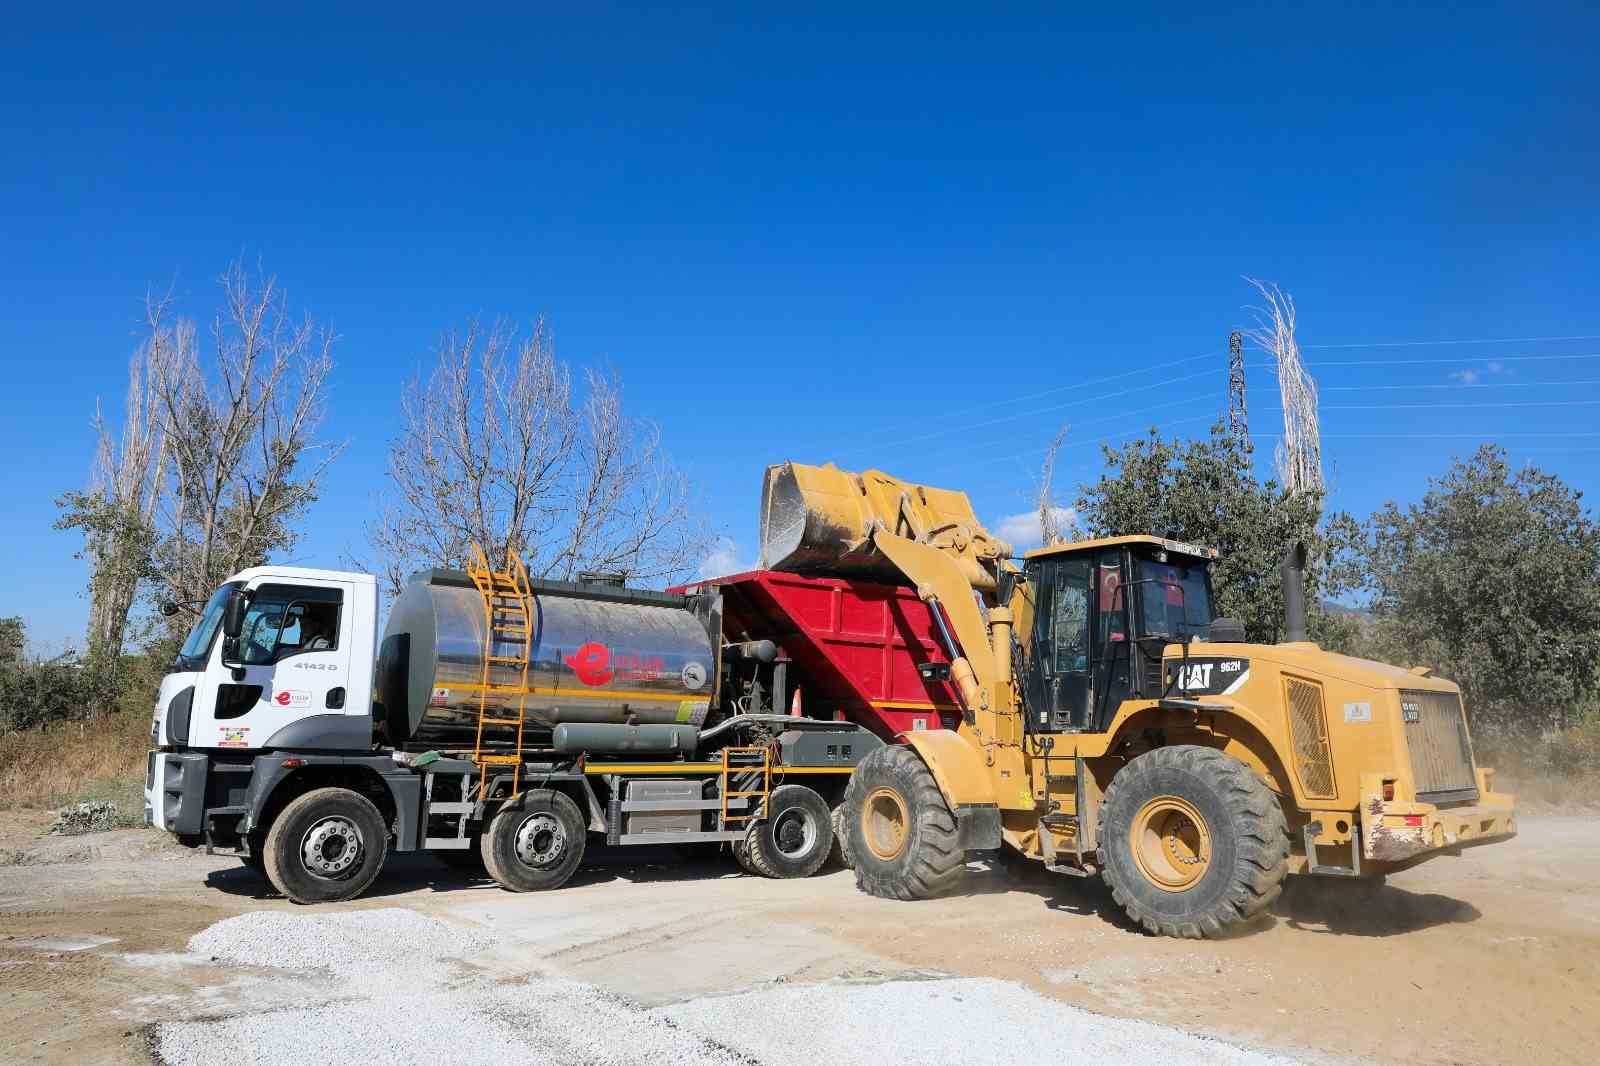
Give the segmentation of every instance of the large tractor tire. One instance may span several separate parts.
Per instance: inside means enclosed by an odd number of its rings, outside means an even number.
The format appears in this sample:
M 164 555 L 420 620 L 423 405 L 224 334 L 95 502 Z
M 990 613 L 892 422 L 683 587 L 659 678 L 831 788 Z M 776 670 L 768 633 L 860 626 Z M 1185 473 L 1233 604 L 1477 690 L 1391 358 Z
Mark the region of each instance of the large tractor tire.
M 505 806 L 494 817 L 480 839 L 480 849 L 487 873 L 508 891 L 525 892 L 555 889 L 564 884 L 580 866 L 586 845 L 586 823 L 575 802 L 563 793 L 545 789 L 529 791 Z
M 1135 758 L 1115 775 L 1105 793 L 1101 817 L 1099 850 L 1103 878 L 1128 916 L 1151 934 L 1189 938 L 1212 937 L 1263 912 L 1279 895 L 1287 870 L 1289 840 L 1281 804 L 1265 782 L 1240 760 L 1203 746 L 1176 746 L 1157 749 Z
M 331 787 L 312 790 L 294 799 L 279 814 L 267 832 L 262 852 L 264 871 L 270 882 L 286 897 L 297 904 L 336 902 L 355 898 L 368 888 L 383 866 L 388 844 L 388 829 L 382 814 L 368 798 L 346 788 Z
M 773 790 L 767 800 L 766 817 L 750 826 L 743 841 L 735 842 L 734 853 L 741 866 L 758 875 L 776 879 L 805 878 L 816 872 L 827 859 L 832 848 L 831 811 L 820 795 L 807 786 L 790 784 Z
M 926 764 L 913 750 L 901 744 L 875 749 L 856 767 L 847 786 L 843 818 L 848 838 L 847 853 L 853 861 L 858 888 L 872 895 L 903 900 L 927 898 L 944 893 L 954 886 L 964 867 L 965 852 L 959 847 L 957 822 Z

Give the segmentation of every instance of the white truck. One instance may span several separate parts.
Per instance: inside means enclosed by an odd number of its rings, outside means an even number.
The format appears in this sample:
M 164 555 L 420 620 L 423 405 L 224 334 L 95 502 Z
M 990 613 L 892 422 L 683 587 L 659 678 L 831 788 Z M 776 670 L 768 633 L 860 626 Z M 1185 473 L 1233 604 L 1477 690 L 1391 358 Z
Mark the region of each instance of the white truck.
M 723 637 L 723 586 L 708 584 L 684 593 L 641 591 L 606 582 L 532 582 L 515 560 L 510 570 L 423 571 L 395 602 L 380 642 L 377 582 L 367 574 L 273 566 L 248 569 L 228 580 L 208 599 L 158 693 L 145 788 L 146 820 L 192 846 L 239 855 L 294 902 L 349 899 L 369 887 L 390 851 L 432 850 L 452 864 L 481 865 L 505 888 L 522 891 L 558 887 L 576 870 L 591 834 L 612 844 L 727 842 L 747 870 L 769 876 L 807 876 L 820 867 L 834 846 L 833 821 L 852 767 L 884 740 L 841 715 L 795 715 L 786 657 L 758 632 L 731 642 Z

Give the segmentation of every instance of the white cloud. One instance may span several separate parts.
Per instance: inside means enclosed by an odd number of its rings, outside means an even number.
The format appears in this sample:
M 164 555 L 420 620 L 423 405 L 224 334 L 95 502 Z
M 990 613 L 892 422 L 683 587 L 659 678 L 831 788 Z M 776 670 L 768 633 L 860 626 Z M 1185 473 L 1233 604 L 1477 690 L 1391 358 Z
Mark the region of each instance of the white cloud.
M 1464 385 L 1470 385 L 1474 384 L 1479 380 L 1480 372 L 1475 369 L 1464 369 L 1450 374 L 1450 379 Z
M 747 571 L 755 568 L 755 563 L 741 558 L 737 545 L 731 538 L 720 537 L 713 544 L 710 550 L 701 563 L 697 574 L 697 578 L 710 578 L 726 576 Z
M 995 534 L 1018 549 L 1036 547 L 1042 544 L 1043 538 L 1039 514 L 1036 509 L 1002 517 L 994 526 Z M 1059 528 L 1070 533 L 1077 528 L 1077 513 L 1075 508 L 1058 506 L 1051 509 L 1052 513 Z
M 1487 363 L 1487 370 L 1492 374 L 1497 374 L 1501 373 L 1506 369 L 1502 362 L 1496 360 L 1492 360 Z

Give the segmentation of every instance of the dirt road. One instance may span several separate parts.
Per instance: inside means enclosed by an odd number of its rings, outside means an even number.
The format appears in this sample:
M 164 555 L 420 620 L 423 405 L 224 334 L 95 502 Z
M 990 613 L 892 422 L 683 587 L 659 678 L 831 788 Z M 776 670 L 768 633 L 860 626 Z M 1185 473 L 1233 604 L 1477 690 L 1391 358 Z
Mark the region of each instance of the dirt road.
M 1011 980 L 1053 998 L 1110 1016 L 1153 1021 L 1314 1062 L 1372 1061 L 1421 1063 L 1592 1062 L 1600 1042 L 1600 891 L 1600 818 L 1527 818 L 1515 842 L 1425 864 L 1361 899 L 1341 893 L 1342 883 L 1293 881 L 1280 907 L 1261 925 L 1228 941 L 1198 943 L 1153 939 L 1127 929 L 1099 884 L 1003 865 L 973 872 L 965 896 L 912 904 L 866 898 L 843 871 L 793 883 L 740 876 L 728 860 L 700 855 L 603 855 L 560 892 L 516 897 L 418 856 L 394 859 L 369 898 L 342 908 L 398 907 L 487 931 L 499 946 L 482 965 L 509 978 L 536 969 L 594 984 L 644 1006 L 680 1003 L 697 996 L 808 982 L 940 973 Z M 0 866 L 0 1025 L 6 1062 L 148 1063 L 154 1023 L 259 1010 L 276 995 L 272 976 L 179 955 L 192 935 L 225 917 L 257 910 L 308 913 L 270 895 L 265 883 L 235 861 L 188 852 L 142 830 L 41 842 L 38 820 L 0 822 L 0 859 L 27 863 Z

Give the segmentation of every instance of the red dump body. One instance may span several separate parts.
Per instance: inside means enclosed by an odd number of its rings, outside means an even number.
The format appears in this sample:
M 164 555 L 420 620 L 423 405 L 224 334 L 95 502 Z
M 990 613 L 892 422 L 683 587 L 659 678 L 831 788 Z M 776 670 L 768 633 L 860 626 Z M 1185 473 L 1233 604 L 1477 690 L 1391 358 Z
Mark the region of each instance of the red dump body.
M 915 729 L 956 728 L 960 717 L 956 691 L 948 681 L 925 681 L 918 672 L 919 663 L 949 663 L 928 608 L 911 589 L 864 581 L 759 570 L 695 583 L 700 587 L 717 586 L 723 595 L 723 634 L 727 641 L 771 639 L 794 665 L 790 678 L 801 690 L 806 715 L 831 718 L 837 711 L 887 740 Z

